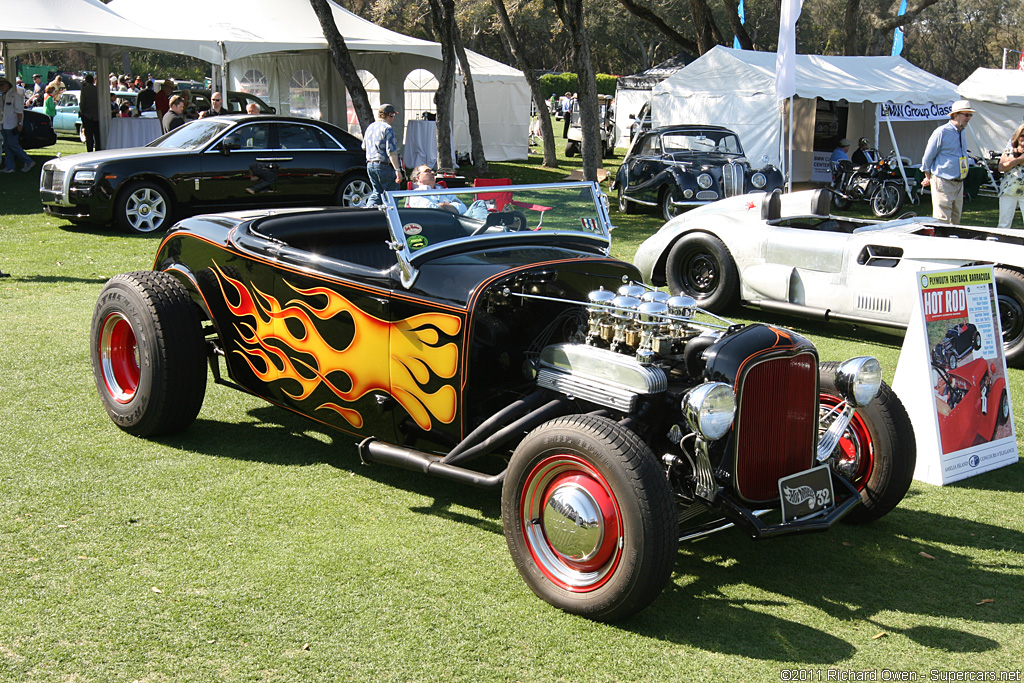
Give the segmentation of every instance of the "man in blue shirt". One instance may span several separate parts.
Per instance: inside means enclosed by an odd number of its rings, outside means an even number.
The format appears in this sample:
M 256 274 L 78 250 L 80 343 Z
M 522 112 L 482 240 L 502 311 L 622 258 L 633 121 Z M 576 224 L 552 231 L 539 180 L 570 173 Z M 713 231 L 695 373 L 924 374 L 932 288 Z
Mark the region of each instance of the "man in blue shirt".
M 846 138 L 842 138 L 839 142 L 838 146 L 832 152 L 830 159 L 834 167 L 837 162 L 842 161 L 850 161 L 849 155 L 848 155 L 851 144 L 850 140 Z
M 389 190 L 397 190 L 402 180 L 401 163 L 397 149 L 397 143 L 392 124 L 397 114 L 396 108 L 390 104 L 385 104 L 378 110 L 378 120 L 368 126 L 364 133 L 362 145 L 366 153 L 367 170 L 373 193 L 367 198 L 366 207 L 383 205 L 382 194 Z
M 968 170 L 967 152 L 963 137 L 963 133 L 974 112 L 967 100 L 959 100 L 953 104 L 949 115 L 950 121 L 936 129 L 929 138 L 922 161 L 921 168 L 924 175 L 921 187 L 930 187 L 934 217 L 946 223 L 959 224 L 962 216 L 964 183 Z

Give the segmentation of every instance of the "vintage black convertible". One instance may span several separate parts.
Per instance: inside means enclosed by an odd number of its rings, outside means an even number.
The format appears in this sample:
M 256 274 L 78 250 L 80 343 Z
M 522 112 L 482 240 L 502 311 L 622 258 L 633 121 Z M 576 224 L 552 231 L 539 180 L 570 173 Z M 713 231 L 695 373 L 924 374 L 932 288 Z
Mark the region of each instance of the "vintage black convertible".
M 168 229 L 176 215 L 252 207 L 341 205 L 360 206 L 371 191 L 360 140 L 330 123 L 295 117 L 230 115 L 195 120 L 166 134 L 143 147 L 109 150 L 61 157 L 45 162 L 40 179 L 40 195 L 45 213 L 76 223 L 115 223 L 129 233 L 149 233 Z
M 671 125 L 640 132 L 634 140 L 612 183 L 612 189 L 617 190 L 619 211 L 633 213 L 639 205 L 658 206 L 666 222 L 687 207 L 703 205 L 723 198 L 763 190 L 767 192 L 782 188 L 784 180 L 781 171 L 770 163 L 757 170 L 746 159 L 738 136 L 727 128 L 709 125 Z
M 672 574 L 678 542 L 736 525 L 754 539 L 825 529 L 840 519 L 866 523 L 889 512 L 906 494 L 914 470 L 915 442 L 907 414 L 870 356 L 820 364 L 815 346 L 793 331 L 762 324 L 736 325 L 696 309 L 694 300 L 643 287 L 635 266 L 610 257 L 609 204 L 594 183 L 455 189 L 469 210 L 462 214 L 430 207 L 429 192 L 390 192 L 386 208 L 254 211 L 192 217 L 171 228 L 158 249 L 153 270 L 116 275 L 102 288 L 91 325 L 91 358 L 95 382 L 107 414 L 123 431 L 146 437 L 185 430 L 201 410 L 208 377 L 360 438 L 360 458 L 502 492 L 502 518 L 509 549 L 524 580 L 537 595 L 561 609 L 603 621 L 624 618 L 654 601 Z

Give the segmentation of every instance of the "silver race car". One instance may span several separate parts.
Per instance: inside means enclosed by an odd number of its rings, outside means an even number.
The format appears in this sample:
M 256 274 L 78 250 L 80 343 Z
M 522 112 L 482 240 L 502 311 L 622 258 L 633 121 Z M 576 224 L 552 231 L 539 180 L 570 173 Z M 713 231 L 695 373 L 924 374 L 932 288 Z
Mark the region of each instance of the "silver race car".
M 690 211 L 671 220 L 641 245 L 634 260 L 648 283 L 668 286 L 672 293 L 693 296 L 702 308 L 721 313 L 739 304 L 799 316 L 884 327 L 906 328 L 914 302 L 917 271 L 981 264 L 994 264 L 1006 361 L 1011 365 L 1024 366 L 1024 232 L 942 224 L 929 217 L 907 217 L 883 222 L 830 215 L 828 190 L 807 190 L 784 195 L 778 192 L 749 194 L 725 199 Z

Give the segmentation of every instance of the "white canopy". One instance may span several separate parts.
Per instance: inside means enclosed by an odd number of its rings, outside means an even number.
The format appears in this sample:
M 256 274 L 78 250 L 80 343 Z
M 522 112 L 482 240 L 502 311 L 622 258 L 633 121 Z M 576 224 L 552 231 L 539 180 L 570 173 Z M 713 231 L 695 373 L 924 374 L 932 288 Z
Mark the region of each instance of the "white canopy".
M 976 112 L 969 126 L 974 133 L 985 152 L 991 151 L 1002 152 L 1016 128 L 1024 121 L 1024 71 L 1015 69 L 993 69 L 979 68 L 966 80 L 957 87 L 961 97 L 969 100 Z
M 344 85 L 331 60 L 320 24 L 308 0 L 176 0 L 172 4 L 159 0 L 112 0 L 108 6 L 131 20 L 154 27 L 180 26 L 182 17 L 202 18 L 202 22 L 191 20 L 187 32 L 205 44 L 192 55 L 226 67 L 229 89 L 240 89 L 247 71 L 255 70 L 267 78 L 267 101 L 281 113 L 290 112 L 292 76 L 302 71 L 310 73 L 319 86 L 321 118 L 344 127 L 349 124 Z M 390 102 L 403 109 L 405 79 L 414 69 L 426 69 L 438 77 L 441 66 L 441 45 L 387 30 L 329 1 L 336 23 L 357 68 L 371 72 L 380 86 L 379 102 Z M 530 92 L 521 72 L 472 52 L 469 56 L 477 97 L 484 148 L 488 160 L 526 159 L 528 155 Z M 460 88 L 453 111 L 453 139 L 457 152 L 470 152 L 470 141 L 464 94 Z M 394 125 L 401 141 L 406 122 L 401 112 Z
M 93 51 L 97 45 L 102 46 L 106 56 L 127 47 L 191 54 L 204 48 L 204 41 L 194 38 L 169 38 L 166 31 L 158 31 L 120 16 L 98 0 L 18 0 L 15 6 L 5 7 L 4 18 L 0 25 L 0 38 L 6 52 L 12 56 L 30 51 L 73 47 Z
M 750 160 L 758 166 L 764 158 L 780 166 L 783 146 L 782 110 L 776 99 L 775 84 L 776 53 L 738 50 L 717 46 L 655 87 L 652 92 L 652 112 L 655 125 L 682 123 L 722 124 L 738 133 Z M 845 136 L 852 139 L 874 133 L 874 103 L 895 102 L 948 102 L 957 96 L 954 85 L 914 66 L 901 57 L 835 57 L 815 55 L 796 55 L 796 98 L 794 102 L 793 181 L 810 180 L 816 110 L 815 98 L 850 104 Z M 898 123 L 901 153 L 912 158 L 921 154 L 928 136 L 935 123 Z

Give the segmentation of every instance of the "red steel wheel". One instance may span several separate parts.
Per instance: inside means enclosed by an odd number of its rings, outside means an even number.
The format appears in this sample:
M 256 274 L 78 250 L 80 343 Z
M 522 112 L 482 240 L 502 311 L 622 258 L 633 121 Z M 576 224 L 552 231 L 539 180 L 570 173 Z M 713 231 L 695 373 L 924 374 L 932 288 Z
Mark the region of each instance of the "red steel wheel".
M 126 317 L 117 311 L 106 316 L 100 328 L 97 352 L 104 383 L 108 392 L 113 400 L 122 404 L 130 402 L 134 397 L 138 388 L 140 379 L 139 354 L 135 333 Z
M 877 398 L 867 405 L 856 409 L 852 421 L 827 462 L 835 473 L 852 483 L 861 494 L 861 504 L 853 509 L 843 520 L 852 523 L 866 523 L 882 517 L 898 505 L 909 489 L 916 464 L 916 442 L 911 422 L 903 404 L 887 384 L 882 382 Z M 840 363 L 828 362 L 819 364 L 820 404 L 822 413 L 843 400 L 835 384 L 835 372 Z
M 673 500 L 663 469 L 646 443 L 628 428 L 603 416 L 573 415 L 552 420 L 534 429 L 517 447 L 509 463 L 502 489 L 502 517 L 506 541 L 519 573 L 536 595 L 562 610 L 605 622 L 623 618 L 644 608 L 658 596 L 671 575 L 678 539 Z
M 581 592 L 592 590 L 602 585 L 613 571 L 621 555 L 621 514 L 614 494 L 602 476 L 583 460 L 572 455 L 562 454 L 543 459 L 528 474 L 522 490 L 521 510 L 524 540 L 535 562 L 549 580 L 567 590 Z

